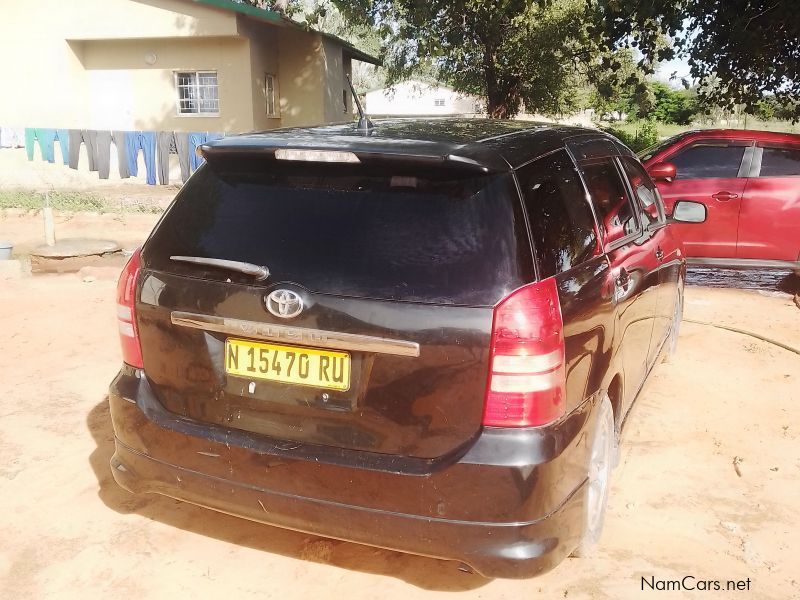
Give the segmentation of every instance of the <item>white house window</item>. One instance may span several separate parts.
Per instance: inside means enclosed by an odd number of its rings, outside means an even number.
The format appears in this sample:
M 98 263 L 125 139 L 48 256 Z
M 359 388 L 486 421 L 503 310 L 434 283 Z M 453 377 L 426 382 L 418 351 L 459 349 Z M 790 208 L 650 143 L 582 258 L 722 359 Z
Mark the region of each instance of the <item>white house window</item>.
M 441 98 L 438 98 L 434 100 L 434 105 L 438 107 L 444 107 L 445 105 L 445 99 Z
M 265 74 L 265 88 L 266 110 L 266 115 L 276 117 L 277 115 L 276 88 L 276 77 L 272 74 Z
M 219 115 L 219 95 L 217 75 L 217 71 L 192 71 L 188 72 L 175 72 L 176 87 L 178 95 L 177 102 L 178 115 Z

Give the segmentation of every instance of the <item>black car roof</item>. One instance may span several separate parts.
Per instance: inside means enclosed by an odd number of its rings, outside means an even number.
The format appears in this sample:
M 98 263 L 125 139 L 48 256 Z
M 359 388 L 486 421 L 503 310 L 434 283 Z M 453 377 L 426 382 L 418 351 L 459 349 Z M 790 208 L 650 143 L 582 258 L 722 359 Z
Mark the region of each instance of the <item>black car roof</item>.
M 374 129 L 366 135 L 352 124 L 271 130 L 228 137 L 205 144 L 202 148 L 204 155 L 232 152 L 260 152 L 286 148 L 350 151 L 356 154 L 425 161 L 450 161 L 487 170 L 500 171 L 518 167 L 541 155 L 567 145 L 578 160 L 617 154 L 632 155 L 631 151 L 610 135 L 598 130 L 538 122 L 457 118 L 440 118 L 436 119 L 388 119 L 376 120 Z

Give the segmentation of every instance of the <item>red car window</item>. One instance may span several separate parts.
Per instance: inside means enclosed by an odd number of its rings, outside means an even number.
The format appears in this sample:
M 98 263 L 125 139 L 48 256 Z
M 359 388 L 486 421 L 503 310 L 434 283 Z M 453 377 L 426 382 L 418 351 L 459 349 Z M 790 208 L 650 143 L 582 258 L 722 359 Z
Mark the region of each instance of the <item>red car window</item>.
M 764 147 L 761 163 L 760 177 L 769 177 L 800 176 L 800 148 L 778 147 Z
M 646 227 L 655 222 L 664 223 L 665 217 L 656 186 L 642 168 L 642 167 L 627 157 L 623 157 L 621 161 L 630 182 L 633 191 L 640 208 L 643 220 L 643 227 Z
M 598 219 L 605 233 L 606 242 L 610 243 L 638 231 L 638 226 L 633 209 L 629 201 L 619 173 L 614 163 L 610 161 L 583 166 L 582 171 L 597 214 Z
M 676 179 L 731 178 L 736 178 L 739 172 L 746 147 L 751 145 L 747 142 L 743 142 L 719 140 L 706 140 L 693 143 L 689 147 L 678 152 L 667 159 L 677 167 Z

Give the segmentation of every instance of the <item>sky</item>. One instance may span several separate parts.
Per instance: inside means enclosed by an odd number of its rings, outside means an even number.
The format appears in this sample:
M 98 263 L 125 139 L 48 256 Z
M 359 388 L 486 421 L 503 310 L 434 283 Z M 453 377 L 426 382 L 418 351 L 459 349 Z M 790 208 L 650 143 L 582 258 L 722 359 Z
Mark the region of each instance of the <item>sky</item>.
M 678 58 L 668 61 L 662 62 L 656 70 L 655 77 L 658 80 L 672 85 L 676 87 L 682 87 L 681 78 L 689 78 L 689 66 L 685 59 Z M 673 72 L 677 73 L 674 79 L 670 79 Z

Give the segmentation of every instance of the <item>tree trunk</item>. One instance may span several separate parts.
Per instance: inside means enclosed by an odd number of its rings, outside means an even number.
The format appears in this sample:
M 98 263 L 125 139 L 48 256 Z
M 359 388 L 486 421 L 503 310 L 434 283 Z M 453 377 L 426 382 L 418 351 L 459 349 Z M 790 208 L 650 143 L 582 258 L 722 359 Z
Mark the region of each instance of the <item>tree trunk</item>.
M 493 50 L 492 46 L 484 42 L 484 59 L 483 63 L 487 94 L 487 113 L 490 118 L 497 119 L 503 119 L 507 118 L 507 112 L 503 96 L 498 83 Z
M 489 118 L 496 119 L 506 119 L 510 117 L 507 104 L 502 94 L 495 89 L 488 89 L 488 98 L 487 111 Z
M 509 119 L 515 116 L 519 111 L 521 100 L 517 85 L 512 82 L 492 80 L 487 76 L 487 112 L 489 117 L 495 119 Z

